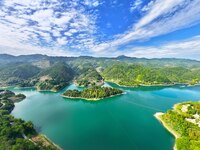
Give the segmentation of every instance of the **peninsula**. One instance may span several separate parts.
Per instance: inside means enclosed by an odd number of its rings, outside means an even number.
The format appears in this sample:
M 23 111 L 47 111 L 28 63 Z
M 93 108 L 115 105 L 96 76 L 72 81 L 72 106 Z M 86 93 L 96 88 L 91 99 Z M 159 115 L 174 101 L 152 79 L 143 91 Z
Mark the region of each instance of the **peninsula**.
M 11 111 L 15 108 L 14 102 L 18 102 L 23 100 L 26 96 L 22 94 L 17 95 L 13 92 L 8 90 L 0 90 L 0 149 L 8 150 L 9 149 L 15 150 L 19 149 L 38 150 L 59 150 L 60 148 L 49 140 L 48 138 L 43 135 L 38 134 L 36 130 L 35 131 L 34 126 L 31 121 L 25 122 L 24 120 L 15 118 L 11 115 L 10 116 Z
M 109 87 L 93 86 L 89 88 L 87 88 L 81 91 L 75 90 L 67 90 L 63 95 L 63 97 L 68 98 L 82 99 L 89 100 L 100 100 L 104 98 L 111 97 L 113 96 L 122 94 L 123 92 L 122 90 Z
M 174 148 L 176 150 L 199 150 L 200 148 L 200 102 L 185 102 L 174 105 L 174 106 L 173 110 L 170 110 L 165 113 L 157 113 L 154 115 L 163 125 L 167 130 L 175 136 L 176 140 Z

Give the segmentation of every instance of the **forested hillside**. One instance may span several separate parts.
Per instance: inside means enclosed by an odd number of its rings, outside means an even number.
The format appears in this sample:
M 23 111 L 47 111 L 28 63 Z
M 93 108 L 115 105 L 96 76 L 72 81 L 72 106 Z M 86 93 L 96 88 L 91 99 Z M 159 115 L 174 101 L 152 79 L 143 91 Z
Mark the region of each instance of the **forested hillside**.
M 25 82 L 31 78 L 37 75 L 40 71 L 41 70 L 37 67 L 30 64 L 27 64 L 16 63 L 12 64 L 2 65 L 0 68 L 0 86 L 15 85 L 21 84 L 21 83 Z
M 72 80 L 74 76 L 74 72 L 69 66 L 64 63 L 60 62 L 59 62 L 57 63 L 56 63 L 52 66 L 46 69 L 39 73 L 38 78 L 39 81 L 38 82 L 36 85 L 37 89 L 40 90 L 45 90 L 58 91 L 62 89 L 67 85 L 68 85 L 71 80 Z
M 79 86 L 85 86 L 85 87 L 93 85 L 101 85 L 103 84 L 103 80 L 102 76 L 98 73 L 96 68 L 90 63 L 86 63 L 84 64 L 76 64 L 74 67 L 74 68 L 76 72 L 75 83 Z
M 105 69 L 102 73 L 103 77 L 107 80 L 116 83 L 120 85 L 129 86 L 147 85 L 168 84 L 175 84 L 179 83 L 188 84 L 198 84 L 200 81 L 200 70 L 193 70 L 181 67 L 164 67 L 158 68 L 160 67 L 154 67 L 156 68 L 136 64 L 118 63 L 115 64 Z
M 52 57 L 44 55 L 38 55 L 16 56 L 9 55 L 3 54 L 5 55 L 0 55 L 0 86 L 13 86 L 11 85 L 22 87 L 35 87 L 39 90 L 43 90 L 58 91 L 60 90 L 70 83 L 74 82 L 77 86 L 83 86 L 102 85 L 105 80 L 110 81 L 116 83 L 120 85 L 129 86 L 149 85 L 168 84 L 175 84 L 179 83 L 190 84 L 200 84 L 200 62 L 195 60 L 179 59 L 157 59 L 135 58 L 123 56 L 112 58 L 98 58 L 86 56 L 74 57 Z

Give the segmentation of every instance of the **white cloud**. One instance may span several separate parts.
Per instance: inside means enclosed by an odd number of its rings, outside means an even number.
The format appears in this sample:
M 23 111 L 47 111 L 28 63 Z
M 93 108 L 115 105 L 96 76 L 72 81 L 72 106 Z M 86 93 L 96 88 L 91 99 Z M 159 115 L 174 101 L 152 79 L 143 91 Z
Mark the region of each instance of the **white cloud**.
M 65 32 L 64 35 L 68 36 L 72 36 L 72 33 L 68 32 Z
M 55 24 L 59 26 L 62 26 L 68 24 L 70 20 L 74 17 L 75 13 L 70 13 L 72 12 L 63 14 L 63 16 L 59 18 L 55 18 L 54 21 Z
M 50 32 L 54 35 L 52 36 L 58 37 L 62 36 L 61 35 L 60 31 L 58 30 L 53 30 Z
M 155 2 L 153 6 L 147 14 L 148 15 L 146 15 L 137 23 L 135 27 L 137 28 L 135 29 L 140 28 L 152 22 L 153 20 L 162 15 L 165 15 L 167 13 L 171 12 L 171 11 L 174 7 L 178 7 L 180 5 L 185 1 L 183 0 L 175 0 L 177 1 L 171 0 L 159 0 L 155 1 Z
M 200 36 L 196 36 L 189 39 L 171 42 L 166 43 L 158 46 L 127 46 L 123 51 L 121 50 L 112 50 L 108 52 L 102 51 L 101 50 L 101 55 L 105 56 L 110 55 L 108 56 L 113 56 L 126 55 L 132 57 L 138 57 L 143 58 L 141 57 L 150 58 L 168 58 L 172 57 L 179 58 L 185 58 L 196 59 L 200 60 Z
M 145 57 L 152 58 L 159 57 L 157 58 L 165 57 L 169 57 L 184 58 L 199 59 L 200 61 L 199 55 L 200 57 L 200 36 L 197 36 L 190 39 L 185 40 L 181 41 L 172 42 L 165 44 L 162 45 L 158 47 L 133 47 L 134 51 L 128 50 L 129 51 L 129 55 L 137 57 Z
M 53 16 L 54 11 L 51 9 L 46 9 L 44 10 L 38 10 L 32 15 L 27 15 L 27 19 L 31 19 L 31 21 L 35 21 L 39 24 L 37 25 L 43 27 L 47 27 L 51 26 L 51 20 Z
M 164 0 L 166 1 L 160 0 L 156 0 L 146 13 L 138 22 L 132 26 L 132 28 L 123 34 L 117 35 L 113 40 L 104 42 L 96 45 L 91 49 L 94 53 L 102 53 L 109 50 L 113 50 L 113 51 L 118 49 L 118 47 L 129 43 L 130 42 L 138 40 L 142 40 L 172 32 L 181 29 L 188 27 L 195 24 L 199 23 L 200 19 L 200 11 L 199 7 L 200 5 L 200 1 L 198 0 L 188 1 L 190 0 Z
M 2 54 L 6 53 L 7 55 L 8 53 L 14 55 L 21 55 L 28 54 L 26 55 L 33 54 L 42 54 L 52 56 L 75 56 L 79 55 L 78 53 L 74 53 L 70 51 L 64 50 L 66 51 L 59 49 L 47 48 L 43 48 L 35 46 L 34 47 L 29 45 L 23 44 L 22 45 L 16 44 L 18 45 L 4 46 L 0 45 L 1 52 L 0 53 Z
M 147 11 L 152 8 L 152 7 L 154 4 L 154 0 L 151 1 L 141 9 L 141 10 L 145 12 L 146 11 Z
M 7 53 L 11 53 L 10 49 L 17 54 L 21 54 L 20 47 L 24 53 L 22 45 L 28 50 L 28 49 L 34 53 L 34 51 L 40 53 L 37 49 L 45 49 L 45 53 L 49 48 L 49 53 L 52 53 L 52 51 L 62 49 L 63 46 L 70 47 L 76 41 L 79 34 L 83 34 L 78 32 L 86 33 L 87 36 L 81 37 L 83 39 L 89 38 L 87 39 L 96 38 L 92 35 L 96 32 L 95 18 L 96 20 L 95 14 L 86 12 L 84 7 L 82 5 L 78 6 L 79 2 L 78 0 L 69 1 L 51 0 L 24 0 L 26 1 L 18 0 L 6 0 L 1 2 L 0 11 L 0 28 L 1 26 L 0 35 L 0 46 L 6 48 L 12 45 L 16 46 L 8 49 Z M 92 1 L 90 8 L 91 7 L 97 7 L 97 5 L 100 5 L 100 2 L 96 0 Z M 89 46 L 85 44 L 79 42 L 85 42 L 81 39 L 78 43 L 83 46 L 87 47 Z M 71 37 L 67 40 L 65 36 Z M 19 52 L 13 50 L 15 47 Z M 2 49 L 0 53 L 3 53 Z M 73 35 L 76 33 L 76 36 Z
M 58 44 L 62 46 L 62 45 L 66 45 L 68 42 L 67 43 L 67 38 L 65 37 L 61 37 L 63 38 L 58 38 L 57 40 Z
M 102 4 L 103 3 L 98 0 L 85 0 L 83 1 L 84 5 L 91 7 L 96 7 Z
M 143 3 L 142 0 L 133 0 L 135 1 L 131 4 L 130 8 L 130 12 L 134 12 L 133 11 L 140 8 L 142 3 Z
M 62 50 L 65 46 L 68 49 L 79 50 L 78 54 L 87 52 L 96 55 L 104 55 L 105 53 L 112 55 L 120 54 L 119 47 L 134 41 L 147 39 L 192 26 L 200 22 L 200 0 L 152 0 L 144 7 L 141 0 L 134 1 L 130 9 L 132 11 L 136 9 L 141 9 L 143 17 L 125 32 L 121 34 L 114 36 L 112 40 L 98 40 L 96 23 L 97 17 L 96 11 L 91 11 L 91 8 L 95 9 L 105 2 L 98 0 L 84 0 L 80 2 L 79 0 L 68 1 L 52 0 L 5 0 L 1 2 L 0 11 L 0 45 L 1 49 L 0 53 L 22 54 L 39 53 L 45 53 L 53 55 L 56 54 L 61 55 L 72 54 L 72 52 Z M 182 50 L 188 54 L 186 51 L 186 45 L 192 47 L 193 54 L 195 53 L 199 54 L 198 49 L 199 51 L 197 36 L 194 39 L 190 40 L 190 44 L 185 41 L 182 43 L 174 43 L 163 45 L 157 48 L 155 47 L 138 47 L 132 46 L 127 50 L 122 51 L 137 56 L 150 55 L 157 51 L 155 57 L 178 55 Z M 117 1 L 113 1 L 113 4 L 117 5 Z M 9 9 L 13 7 L 13 11 Z M 106 27 L 110 27 L 108 23 Z
M 8 21 L 14 23 L 12 24 L 23 25 L 27 24 L 27 20 L 19 18 L 18 18 L 11 16 L 5 16 L 5 19 L 8 20 Z

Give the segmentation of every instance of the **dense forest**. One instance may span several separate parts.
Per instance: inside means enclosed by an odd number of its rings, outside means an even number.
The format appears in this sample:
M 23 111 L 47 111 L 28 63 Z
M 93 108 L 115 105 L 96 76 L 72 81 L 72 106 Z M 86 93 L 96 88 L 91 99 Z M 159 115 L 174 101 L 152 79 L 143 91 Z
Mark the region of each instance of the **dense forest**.
M 81 98 L 91 100 L 97 100 L 108 97 L 121 94 L 124 92 L 119 89 L 117 89 L 109 87 L 93 86 L 91 88 L 87 88 L 82 90 L 83 91 L 73 90 L 67 90 L 63 95 L 64 97 L 73 98 Z
M 119 63 L 115 63 L 115 64 L 105 69 L 102 73 L 104 79 L 109 81 L 114 82 L 120 85 L 129 86 L 149 85 L 168 84 L 175 84 L 179 83 L 188 84 L 198 84 L 200 81 L 200 70 L 192 70 L 187 68 L 179 67 L 170 67 L 154 68 L 136 64 Z
M 177 150 L 200 150 L 200 106 L 200 102 L 186 102 L 182 103 L 175 105 L 174 110 L 170 110 L 160 117 L 162 121 L 164 121 L 167 125 L 168 126 L 177 133 L 179 138 L 176 139 L 176 146 Z
M 74 57 L 52 57 L 44 55 L 11 56 L 13 55 L 0 54 L 0 87 L 9 86 L 30 87 L 34 87 L 40 90 L 47 90 L 56 92 L 62 89 L 67 85 L 73 82 L 79 86 L 90 87 L 96 85 L 98 86 L 103 84 L 105 81 L 109 81 L 125 86 L 155 85 L 172 84 L 182 83 L 191 85 L 200 83 L 200 62 L 195 60 L 179 59 L 169 59 L 165 58 L 161 59 L 152 59 L 138 58 L 122 56 L 111 58 L 98 58 L 86 56 Z
M 55 150 L 60 149 L 56 147 L 51 143 L 46 141 L 48 140 L 43 137 L 44 136 L 38 135 L 38 134 L 34 128 L 32 122 L 25 122 L 24 120 L 15 118 L 11 115 L 10 114 L 14 107 L 14 102 L 17 101 L 25 99 L 25 95 L 21 94 L 16 95 L 12 92 L 7 90 L 0 90 L 0 149 L 3 150 L 11 150 L 9 149 L 16 150 Z M 40 138 L 40 141 L 36 140 L 36 139 Z

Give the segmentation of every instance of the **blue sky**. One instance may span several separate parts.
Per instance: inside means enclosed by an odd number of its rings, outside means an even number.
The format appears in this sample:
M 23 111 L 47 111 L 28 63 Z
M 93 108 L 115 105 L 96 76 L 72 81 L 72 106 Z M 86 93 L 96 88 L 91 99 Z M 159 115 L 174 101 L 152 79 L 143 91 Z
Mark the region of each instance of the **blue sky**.
M 165 57 L 188 58 L 200 60 L 200 0 L 22 0 L 0 0 L 0 53 L 6 53 L 15 55 L 36 54 L 42 54 L 62 56 L 78 56 L 82 55 L 101 56 L 106 56 L 111 57 L 121 55 L 136 57 L 158 58 Z

